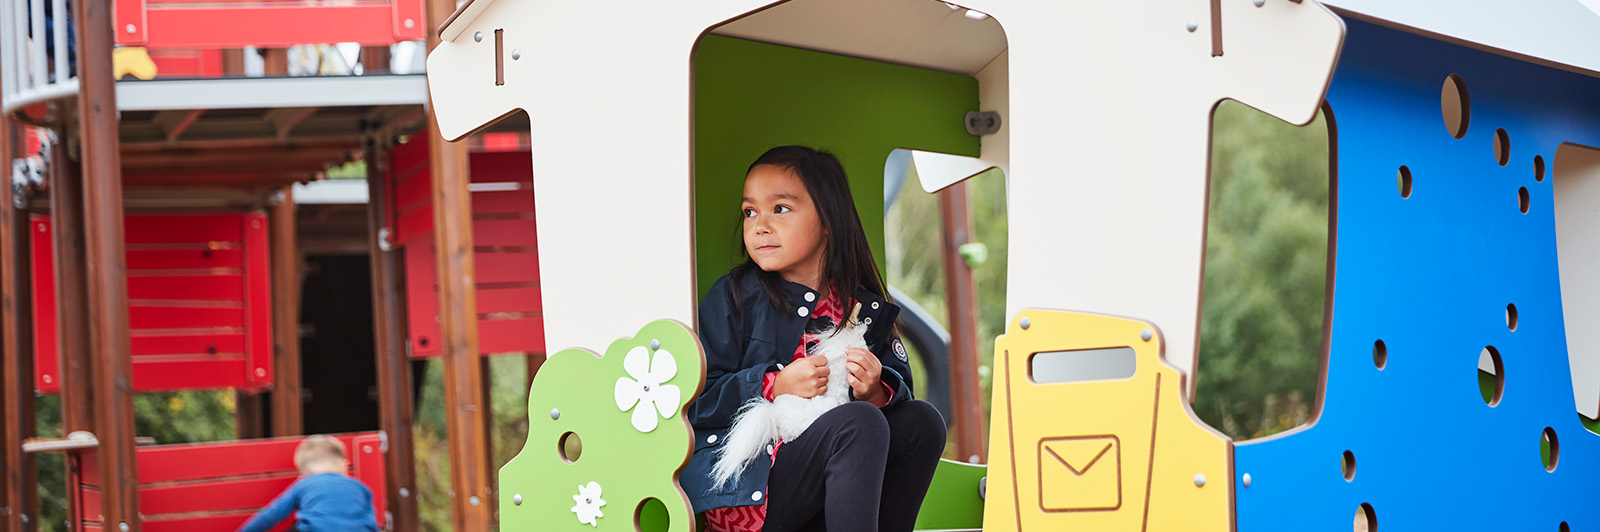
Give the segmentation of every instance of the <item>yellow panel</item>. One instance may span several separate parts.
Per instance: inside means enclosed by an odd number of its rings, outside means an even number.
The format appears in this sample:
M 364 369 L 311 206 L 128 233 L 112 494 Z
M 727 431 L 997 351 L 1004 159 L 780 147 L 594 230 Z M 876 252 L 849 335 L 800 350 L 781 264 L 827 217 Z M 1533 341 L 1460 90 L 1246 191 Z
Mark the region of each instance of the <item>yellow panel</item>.
M 1024 310 L 996 342 L 994 394 L 990 441 L 990 469 L 983 527 L 987 532 L 1059 530 L 1129 531 L 1142 530 L 1229 531 L 1232 527 L 1232 444 L 1227 438 L 1197 421 L 1188 407 L 1182 373 L 1162 360 L 1162 338 L 1156 328 L 1147 322 L 1117 317 L 1057 311 Z M 1131 348 L 1134 366 L 1131 377 L 1067 382 L 1036 382 L 1030 364 L 1036 354 Z M 1080 353 L 1079 359 L 1109 356 L 1108 351 Z M 1061 370 L 1054 371 L 1083 374 L 1081 368 Z M 1098 360 L 1102 368 L 1117 366 Z

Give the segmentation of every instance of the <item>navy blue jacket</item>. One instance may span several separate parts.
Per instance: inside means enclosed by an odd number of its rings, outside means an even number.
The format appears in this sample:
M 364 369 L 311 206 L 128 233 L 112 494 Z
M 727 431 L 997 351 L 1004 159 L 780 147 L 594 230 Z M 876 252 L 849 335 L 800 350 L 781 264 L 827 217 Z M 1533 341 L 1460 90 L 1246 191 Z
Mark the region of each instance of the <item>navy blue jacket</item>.
M 689 406 L 688 418 L 695 431 L 694 453 L 678 479 L 697 513 L 717 508 L 763 504 L 771 465 L 771 457 L 763 453 L 744 472 L 738 480 L 712 492 L 710 472 L 718 445 L 724 438 L 739 408 L 749 399 L 762 396 L 764 375 L 791 362 L 821 295 L 801 284 L 783 281 L 788 301 L 782 310 L 775 309 L 757 278 L 751 275 L 742 276 L 735 294 L 728 274 L 717 280 L 699 307 L 699 334 L 706 358 L 706 382 L 703 393 Z M 899 307 L 864 289 L 857 289 L 854 297 L 862 306 L 858 319 L 869 326 L 866 338 L 869 349 L 882 361 L 881 381 L 895 392 L 885 408 L 913 398 L 909 366 L 892 326 L 900 311 Z

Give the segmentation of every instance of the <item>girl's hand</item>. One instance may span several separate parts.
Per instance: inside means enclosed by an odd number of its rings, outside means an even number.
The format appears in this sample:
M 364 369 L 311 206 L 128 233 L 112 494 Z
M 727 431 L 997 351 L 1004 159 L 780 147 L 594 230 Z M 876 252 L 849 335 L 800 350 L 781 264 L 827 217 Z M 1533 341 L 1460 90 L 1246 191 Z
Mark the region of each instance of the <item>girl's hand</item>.
M 795 361 L 780 370 L 774 382 L 773 389 L 774 396 L 787 394 L 805 398 L 809 398 L 826 393 L 829 374 L 826 357 L 821 355 L 813 355 Z
M 882 370 L 881 361 L 869 351 L 859 348 L 851 348 L 846 351 L 849 382 L 857 399 L 867 401 L 875 405 L 882 405 L 885 401 L 886 390 L 881 386 L 881 376 Z

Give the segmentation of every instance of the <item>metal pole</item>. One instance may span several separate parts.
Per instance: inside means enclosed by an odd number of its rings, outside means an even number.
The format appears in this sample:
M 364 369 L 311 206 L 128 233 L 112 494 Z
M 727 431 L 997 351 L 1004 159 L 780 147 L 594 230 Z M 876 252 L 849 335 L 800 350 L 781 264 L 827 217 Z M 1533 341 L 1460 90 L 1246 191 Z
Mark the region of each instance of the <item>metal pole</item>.
M 975 291 L 972 271 L 960 254 L 958 248 L 971 240 L 972 223 L 967 194 L 967 183 L 961 182 L 938 193 L 942 223 L 942 256 L 949 316 L 952 396 L 956 449 L 960 459 L 980 463 L 986 462 L 980 387 L 978 380 L 977 324 Z
M 389 511 L 393 520 L 391 527 L 394 532 L 414 532 L 419 529 L 420 516 L 416 496 L 416 480 L 413 435 L 413 391 L 411 361 L 405 349 L 406 339 L 403 305 L 404 289 L 399 258 L 386 241 L 392 233 L 391 204 L 387 146 L 380 145 L 375 139 L 369 139 L 365 155 L 367 164 L 369 251 L 373 300 L 375 346 L 381 429 L 387 437 L 388 449 L 385 455 Z
M 95 432 L 101 445 L 97 453 L 101 476 L 102 517 L 107 529 L 136 532 L 142 529 L 139 515 L 134 418 L 132 405 L 131 358 L 117 105 L 114 86 L 112 54 L 114 44 L 110 1 L 81 1 L 73 3 L 80 74 L 79 110 L 84 184 L 85 252 L 88 268 L 88 298 L 94 304 L 90 324 L 90 347 L 95 359 L 93 368 Z

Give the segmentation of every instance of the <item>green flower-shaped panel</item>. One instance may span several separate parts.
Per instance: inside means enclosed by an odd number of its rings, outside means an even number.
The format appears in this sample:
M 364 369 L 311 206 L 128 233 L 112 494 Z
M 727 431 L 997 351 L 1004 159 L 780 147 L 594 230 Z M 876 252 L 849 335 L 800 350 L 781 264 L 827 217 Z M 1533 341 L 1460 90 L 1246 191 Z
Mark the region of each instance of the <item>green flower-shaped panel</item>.
M 634 337 L 614 341 L 600 357 L 585 349 L 567 349 L 550 356 L 538 372 L 530 390 L 528 439 L 521 452 L 501 469 L 499 491 L 502 527 L 508 531 L 546 531 L 689 532 L 694 525 L 690 503 L 676 482 L 676 475 L 690 457 L 692 433 L 684 414 L 685 405 L 699 395 L 704 378 L 704 360 L 696 335 L 679 321 L 661 320 L 648 324 Z

